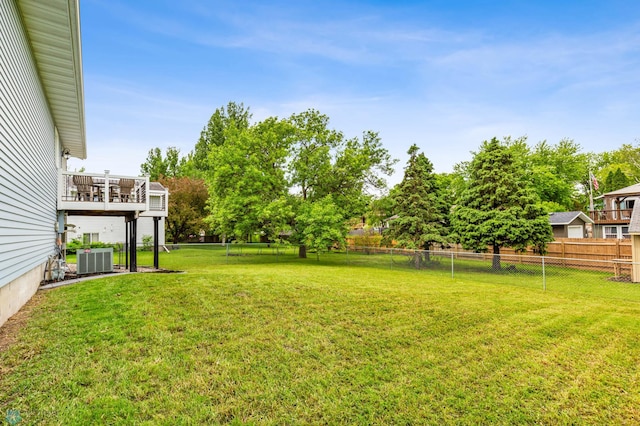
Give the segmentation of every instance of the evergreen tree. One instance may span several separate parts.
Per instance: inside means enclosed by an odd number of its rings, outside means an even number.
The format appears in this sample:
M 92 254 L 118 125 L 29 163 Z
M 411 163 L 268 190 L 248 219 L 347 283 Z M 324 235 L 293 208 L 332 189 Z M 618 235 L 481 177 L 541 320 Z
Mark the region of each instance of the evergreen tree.
M 552 233 L 548 216 L 540 204 L 539 199 L 528 183 L 525 171 L 518 167 L 510 150 L 495 138 L 491 140 L 483 142 L 480 151 L 475 154 L 469 168 L 469 180 L 458 205 L 453 209 L 451 223 L 457 237 L 464 248 L 484 252 L 491 246 L 495 255 L 499 255 L 501 247 L 511 247 L 518 251 L 524 251 L 529 246 L 535 246 L 542 254 L 546 249 L 546 243 L 552 240 Z M 493 269 L 500 270 L 500 256 L 493 256 Z
M 433 165 L 423 153 L 419 153 L 419 148 L 413 144 L 408 151 L 410 157 L 407 164 L 402 182 L 396 188 L 393 195 L 394 211 L 397 218 L 392 221 L 391 226 L 387 233 L 387 237 L 396 241 L 397 245 L 404 248 L 430 250 L 433 244 L 445 245 L 448 241 L 448 214 L 449 206 L 445 201 L 436 176 L 433 171 Z M 423 259 L 419 254 L 414 259 L 417 268 Z
M 614 172 L 610 171 L 607 175 L 605 182 L 605 192 L 609 192 L 617 190 L 626 187 L 630 185 L 630 180 L 622 170 L 619 166 Z

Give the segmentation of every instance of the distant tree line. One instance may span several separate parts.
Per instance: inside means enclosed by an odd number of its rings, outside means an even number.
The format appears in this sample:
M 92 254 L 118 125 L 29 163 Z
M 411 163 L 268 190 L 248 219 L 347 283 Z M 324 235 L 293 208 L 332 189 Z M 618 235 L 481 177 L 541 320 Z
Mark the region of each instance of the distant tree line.
M 205 206 L 197 205 L 201 214 L 201 222 L 192 221 L 180 228 L 172 222 L 172 205 L 177 209 L 184 208 L 173 204 L 174 192 L 170 197 L 169 215 L 167 226 L 171 238 L 178 240 L 201 226 L 225 238 L 245 241 L 256 235 L 267 241 L 278 241 L 284 238 L 301 246 L 300 255 L 305 258 L 307 247 L 318 252 L 345 243 L 348 219 L 365 213 L 374 195 L 386 188 L 385 177 L 393 172 L 394 161 L 383 146 L 377 133 L 365 130 L 360 138 L 346 138 L 342 132 L 329 128 L 329 117 L 315 110 L 310 110 L 282 119 L 273 116 L 252 125 L 250 111 L 241 104 L 230 103 L 227 107 L 217 109 L 203 130 L 192 152 L 180 159 L 176 148 L 168 148 L 165 157 L 157 148 L 150 151 L 147 160 L 140 169 L 152 179 L 174 179 L 187 178 L 194 182 L 204 182 L 208 195 Z M 182 190 L 188 190 L 191 186 L 185 185 Z
M 600 182 L 594 196 L 640 182 L 640 146 L 623 145 L 620 149 L 599 154 L 582 152 L 580 145 L 567 138 L 554 144 L 543 141 L 531 146 L 525 137 L 484 140 L 471 160 L 457 164 L 451 173 L 434 173 L 432 164 L 415 144 L 411 146 L 403 180 L 392 188 L 387 188 L 386 177 L 392 174 L 395 163 L 375 131 L 364 131 L 361 137 L 350 138 L 329 126 L 329 117 L 313 109 L 284 118 L 271 117 L 253 124 L 251 111 L 242 104 L 231 102 L 226 107 L 217 108 L 204 127 L 192 151 L 183 157 L 175 147 L 151 149 L 140 171 L 167 186 L 171 192 L 167 225 L 168 238 L 175 242 L 184 241 L 203 230 L 226 239 L 245 241 L 256 236 L 265 241 L 287 240 L 301 246 L 301 257 L 310 249 L 318 252 L 343 245 L 351 223 L 365 217 L 373 229 L 389 222 L 384 238 L 402 247 L 423 249 L 457 243 L 476 251 L 509 247 L 522 250 L 532 246 L 543 254 L 552 235 L 546 214 L 553 211 L 586 210 L 589 203 L 590 173 Z M 412 260 L 418 264 L 430 260 L 422 255 Z

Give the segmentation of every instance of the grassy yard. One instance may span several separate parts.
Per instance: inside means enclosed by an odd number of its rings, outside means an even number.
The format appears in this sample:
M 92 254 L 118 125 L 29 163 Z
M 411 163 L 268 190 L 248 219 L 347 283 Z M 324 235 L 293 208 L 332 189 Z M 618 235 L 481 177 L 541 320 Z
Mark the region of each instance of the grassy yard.
M 18 410 L 25 424 L 145 423 L 150 424 L 425 424 L 522 424 L 638 424 L 640 418 L 640 285 L 605 282 L 599 274 L 562 274 L 567 284 L 546 290 L 505 275 L 463 273 L 452 278 L 445 268 L 416 272 L 400 268 L 344 265 L 343 258 L 324 256 L 317 260 L 298 261 L 293 254 L 274 260 L 268 256 L 225 256 L 223 251 L 204 248 L 179 250 L 161 256 L 162 267 L 188 272 L 183 274 L 141 274 L 110 277 L 39 293 L 30 318 L 14 344 L 0 354 L 0 409 Z M 138 261 L 147 264 L 147 252 Z

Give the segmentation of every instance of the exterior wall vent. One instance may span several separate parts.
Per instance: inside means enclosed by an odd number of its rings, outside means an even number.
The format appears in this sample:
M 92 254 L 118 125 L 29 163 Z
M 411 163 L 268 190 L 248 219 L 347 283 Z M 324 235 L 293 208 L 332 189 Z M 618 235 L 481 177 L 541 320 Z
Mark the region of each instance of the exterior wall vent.
M 113 272 L 113 248 L 102 248 L 100 249 L 91 249 L 77 250 L 77 275 L 100 273 Z

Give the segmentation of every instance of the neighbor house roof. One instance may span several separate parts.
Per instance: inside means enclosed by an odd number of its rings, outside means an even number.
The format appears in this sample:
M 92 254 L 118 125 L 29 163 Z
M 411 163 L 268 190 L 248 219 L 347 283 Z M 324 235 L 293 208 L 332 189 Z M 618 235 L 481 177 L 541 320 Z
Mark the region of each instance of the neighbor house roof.
M 640 195 L 640 183 L 633 185 L 610 192 L 603 194 L 603 196 L 610 196 L 614 197 L 629 196 Z
M 165 190 L 165 187 L 161 184 L 158 182 L 149 182 L 149 189 L 152 190 L 157 191 L 161 191 Z
M 43 87 L 60 139 L 62 147 L 68 149 L 71 156 L 86 159 L 86 145 L 83 83 L 79 9 L 78 0 L 18 0 L 17 3 L 20 11 Z
M 586 223 L 594 223 L 594 221 L 581 211 L 571 211 L 569 212 L 558 212 L 550 213 L 549 218 L 551 225 L 568 225 L 572 222 L 578 217 L 582 219 Z

